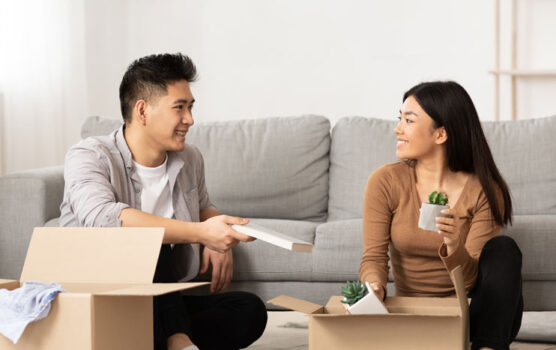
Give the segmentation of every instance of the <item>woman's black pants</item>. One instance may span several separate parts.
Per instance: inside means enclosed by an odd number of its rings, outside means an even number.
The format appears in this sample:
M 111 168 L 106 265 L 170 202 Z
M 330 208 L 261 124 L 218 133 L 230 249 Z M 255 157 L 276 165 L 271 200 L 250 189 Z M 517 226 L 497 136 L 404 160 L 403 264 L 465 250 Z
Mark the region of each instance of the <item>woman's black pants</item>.
M 166 340 L 170 336 L 177 333 L 184 333 L 188 335 L 195 345 L 201 349 L 216 349 L 220 350 L 245 348 L 261 336 L 266 326 L 267 314 L 264 303 L 255 295 L 244 292 L 231 292 L 219 294 L 200 296 L 183 296 L 179 293 L 172 293 L 153 298 L 154 334 L 154 350 L 167 350 Z M 171 249 L 169 245 L 163 245 L 160 254 L 153 281 L 158 283 L 173 282 L 177 280 L 172 267 L 171 256 Z
M 473 350 L 483 347 L 488 347 L 498 350 L 506 350 L 515 338 L 520 328 L 523 310 L 522 283 L 521 277 L 522 255 L 517 245 L 513 239 L 507 236 L 496 236 L 488 241 L 483 248 L 479 259 L 478 274 L 475 286 L 468 295 L 472 299 L 469 310 L 470 322 L 470 337 Z

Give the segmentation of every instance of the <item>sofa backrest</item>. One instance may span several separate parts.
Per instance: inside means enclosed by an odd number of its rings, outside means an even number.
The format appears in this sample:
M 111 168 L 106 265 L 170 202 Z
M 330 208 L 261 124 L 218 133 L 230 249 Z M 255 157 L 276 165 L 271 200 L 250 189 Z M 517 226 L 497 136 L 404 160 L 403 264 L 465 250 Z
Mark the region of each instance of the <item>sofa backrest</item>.
M 537 214 L 556 214 L 556 144 L 554 140 L 556 136 L 556 116 L 543 118 L 514 121 L 488 122 L 482 123 L 485 134 L 497 165 L 508 185 L 512 195 L 514 214 L 518 215 Z
M 328 200 L 328 176 L 330 140 L 330 122 L 324 117 L 309 115 L 298 117 L 282 117 L 220 122 L 196 123 L 189 131 L 186 137 L 186 142 L 198 147 L 204 157 L 207 188 L 212 202 L 222 213 L 250 217 L 322 221 L 326 220 Z M 82 137 L 106 135 L 121 126 L 121 120 L 101 118 L 96 116 L 87 118 L 82 127 Z
M 190 129 L 186 138 L 188 142 L 198 147 L 204 156 L 207 187 L 212 201 L 220 211 L 227 214 L 250 217 L 326 221 L 328 195 L 328 176 L 330 140 L 330 122 L 324 117 L 308 115 L 299 117 L 282 117 L 235 121 L 200 123 Z
M 396 139 L 393 130 L 396 124 L 396 120 L 388 120 L 359 117 L 346 117 L 339 120 L 335 125 L 331 133 L 329 198 L 328 209 L 329 221 L 357 218 L 362 217 L 362 210 L 363 194 L 367 179 L 372 172 L 383 165 L 397 160 L 395 155 Z
M 511 191 L 515 215 L 544 214 L 556 214 L 556 144 L 553 139 L 556 134 L 556 116 L 545 118 L 514 121 L 482 122 L 483 129 L 496 163 Z M 371 118 L 347 117 L 339 120 L 332 131 L 330 159 L 329 220 L 349 219 L 361 217 L 363 194 L 368 176 L 381 165 L 395 161 L 395 148 L 396 138 L 393 132 L 396 122 Z

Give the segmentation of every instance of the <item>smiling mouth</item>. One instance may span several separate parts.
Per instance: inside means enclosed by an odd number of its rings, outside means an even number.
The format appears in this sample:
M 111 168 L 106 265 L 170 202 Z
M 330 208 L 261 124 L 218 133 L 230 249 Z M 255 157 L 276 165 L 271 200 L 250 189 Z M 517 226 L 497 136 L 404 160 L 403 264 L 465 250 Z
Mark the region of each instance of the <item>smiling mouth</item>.
M 179 136 L 184 137 L 186 135 L 187 131 L 176 131 L 175 134 Z
M 407 142 L 409 141 L 402 140 L 398 140 L 397 143 L 397 145 L 401 145 L 409 143 Z

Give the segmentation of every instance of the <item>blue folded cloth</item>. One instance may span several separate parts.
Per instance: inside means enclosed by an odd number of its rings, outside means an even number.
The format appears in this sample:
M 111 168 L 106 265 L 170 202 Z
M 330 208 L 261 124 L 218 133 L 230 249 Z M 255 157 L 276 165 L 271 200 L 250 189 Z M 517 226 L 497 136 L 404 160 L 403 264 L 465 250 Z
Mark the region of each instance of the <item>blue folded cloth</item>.
M 0 289 L 0 332 L 15 344 L 19 339 L 28 324 L 46 317 L 50 310 L 50 304 L 57 294 L 64 291 L 59 283 L 48 283 L 29 281 L 24 283 L 22 287 L 10 291 L 6 289 Z

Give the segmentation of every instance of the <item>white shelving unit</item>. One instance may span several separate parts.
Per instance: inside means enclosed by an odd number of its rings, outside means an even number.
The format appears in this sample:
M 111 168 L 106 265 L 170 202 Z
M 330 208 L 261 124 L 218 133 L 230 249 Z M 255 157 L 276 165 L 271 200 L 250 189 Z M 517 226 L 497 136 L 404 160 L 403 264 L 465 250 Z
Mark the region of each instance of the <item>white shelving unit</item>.
M 511 63 L 510 69 L 500 69 L 500 0 L 495 0 L 495 69 L 488 72 L 495 76 L 495 120 L 500 120 L 500 76 L 509 76 L 511 93 L 510 97 L 512 121 L 517 119 L 517 79 L 524 77 L 533 78 L 542 77 L 552 77 L 556 78 L 556 69 L 519 69 L 517 63 L 517 27 L 518 17 L 517 0 L 511 0 Z

